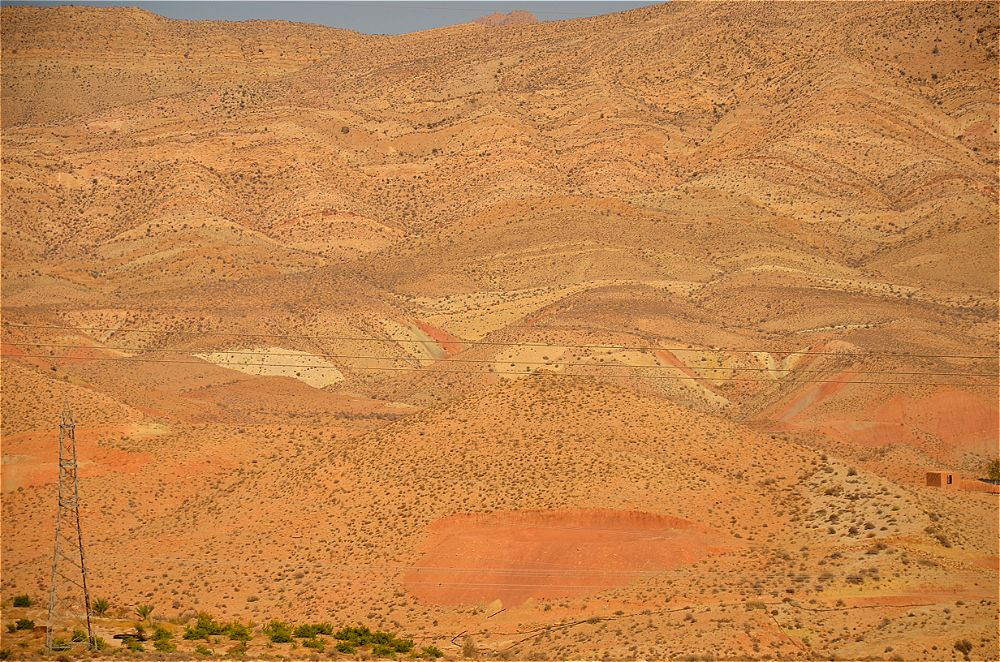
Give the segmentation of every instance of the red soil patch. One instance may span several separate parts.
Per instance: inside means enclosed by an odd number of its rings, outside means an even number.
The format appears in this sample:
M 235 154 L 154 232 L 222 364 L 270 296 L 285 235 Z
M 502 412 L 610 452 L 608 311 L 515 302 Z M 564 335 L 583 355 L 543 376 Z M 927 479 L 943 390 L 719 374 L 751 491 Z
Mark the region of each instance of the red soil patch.
M 498 599 L 506 606 L 514 606 L 532 598 L 552 598 L 584 595 L 622 586 L 726 550 L 734 545 L 728 537 L 686 520 L 652 513 L 608 510 L 576 510 L 572 511 L 521 511 L 480 514 L 460 514 L 440 519 L 429 527 L 429 537 L 422 549 L 423 557 L 404 576 L 403 585 L 421 601 L 445 605 L 484 604 Z
M 415 325 L 424 333 L 438 344 L 448 356 L 456 355 L 465 348 L 462 340 L 446 331 L 421 320 L 415 320 Z
M 833 381 L 808 386 L 801 394 L 797 396 L 776 416 L 776 420 L 786 423 L 800 414 L 807 408 L 826 400 L 843 389 L 846 385 L 840 382 L 852 380 L 854 373 L 850 371 L 844 371 L 832 378 Z
M 9 492 L 21 487 L 32 487 L 56 482 L 58 471 L 58 431 L 18 433 L 4 438 L 4 449 L 2 465 L 3 492 Z M 135 473 L 149 461 L 146 453 L 134 453 L 99 445 L 99 439 L 107 435 L 116 436 L 132 432 L 131 428 L 123 427 L 84 428 L 78 426 L 76 430 L 77 450 L 80 476 L 84 478 L 116 473 Z
M 26 352 L 20 347 L 16 346 L 6 343 L 0 343 L 0 353 L 11 356 L 23 356 Z
M 675 355 L 671 352 L 667 350 L 657 350 L 655 354 L 664 364 L 681 369 L 682 373 L 689 377 L 700 377 L 697 373 L 689 367 Z
M 988 454 L 995 453 L 998 440 L 998 410 L 996 404 L 985 397 L 959 389 L 945 388 L 925 397 L 895 396 L 866 410 L 852 414 L 850 418 L 820 420 L 815 426 L 830 437 L 854 444 L 874 447 L 904 443 L 920 448 L 924 446 L 921 433 L 929 434 L 953 449 Z M 927 452 L 933 452 L 934 448 L 927 448 Z

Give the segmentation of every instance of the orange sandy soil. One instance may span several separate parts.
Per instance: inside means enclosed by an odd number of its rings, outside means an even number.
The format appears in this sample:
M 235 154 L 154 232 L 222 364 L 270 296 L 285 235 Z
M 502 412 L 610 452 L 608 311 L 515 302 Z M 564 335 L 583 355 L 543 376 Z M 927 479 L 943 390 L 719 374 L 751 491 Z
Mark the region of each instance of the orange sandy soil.
M 595 510 L 591 511 L 551 511 L 503 512 L 486 515 L 454 515 L 430 524 L 430 536 L 419 562 L 403 578 L 403 585 L 420 600 L 437 604 L 456 605 L 488 604 L 498 599 L 503 605 L 518 606 L 530 598 L 577 597 L 622 585 L 684 565 L 725 550 L 734 540 L 699 529 L 694 523 L 672 517 L 632 511 Z
M 11 597 L 26 592 L 42 605 L 48 591 L 56 497 L 54 466 L 59 410 L 68 401 L 78 422 L 82 511 L 92 592 L 113 604 L 97 626 L 105 638 L 127 626 L 142 602 L 175 633 L 203 609 L 221 619 L 314 621 L 382 627 L 459 658 L 468 642 L 486 659 L 961 659 L 954 642 L 969 640 L 973 659 L 998 659 L 998 496 L 927 488 L 924 472 L 940 468 L 974 481 L 998 451 L 998 16 L 996 3 L 671 3 L 602 17 L 531 24 L 467 24 L 396 37 L 281 22 L 182 22 L 130 8 L 4 6 L 0 15 L 2 266 L 0 433 L 2 437 L 2 621 L 45 618 L 43 608 L 13 609 Z M 318 388 L 300 374 L 252 375 L 197 359 L 256 347 L 326 355 L 338 378 Z M 258 630 L 247 656 L 310 657 L 302 644 L 268 644 Z M 13 657 L 38 657 L 39 635 L 3 632 Z M 195 643 L 178 640 L 178 658 L 192 658 Z

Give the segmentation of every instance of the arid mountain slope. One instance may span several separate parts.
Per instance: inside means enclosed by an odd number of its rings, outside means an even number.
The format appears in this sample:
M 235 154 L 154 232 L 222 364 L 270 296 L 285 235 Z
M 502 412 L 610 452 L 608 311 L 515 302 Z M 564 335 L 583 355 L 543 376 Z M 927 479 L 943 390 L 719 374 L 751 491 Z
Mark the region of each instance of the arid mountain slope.
M 996 657 L 997 505 L 993 495 L 927 488 L 924 472 L 944 468 L 972 480 L 997 453 L 998 190 L 997 9 L 996 3 L 675 3 L 584 20 L 490 26 L 475 23 L 388 38 L 281 22 L 183 22 L 129 9 L 2 7 L 3 594 L 45 591 L 54 492 L 53 431 L 64 399 L 78 412 L 86 527 L 93 542 L 95 588 L 123 606 L 150 600 L 170 618 L 205 608 L 225 618 L 307 618 L 388 626 L 459 655 L 464 631 L 488 654 L 539 657 L 862 657 L 949 658 L 956 638 L 973 641 L 977 655 Z M 143 554 L 120 555 L 123 538 Z

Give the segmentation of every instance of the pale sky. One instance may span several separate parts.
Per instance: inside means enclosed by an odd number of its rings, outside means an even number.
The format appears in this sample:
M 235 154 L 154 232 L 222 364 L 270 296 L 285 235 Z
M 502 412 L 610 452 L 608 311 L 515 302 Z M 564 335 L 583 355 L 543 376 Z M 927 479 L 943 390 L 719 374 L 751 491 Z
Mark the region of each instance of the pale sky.
M 15 1 L 0 0 L 2 6 L 32 5 L 39 6 L 70 5 L 139 7 L 170 18 L 225 20 L 276 19 L 312 23 L 376 34 L 399 34 L 466 22 L 499 11 L 505 13 L 519 9 L 531 11 L 542 21 L 571 19 L 618 12 L 659 3 L 650 1 L 558 0 L 518 2 L 502 1 L 424 0 L 391 0 L 366 2 L 362 0 L 337 1 L 333 0 L 164 0 L 145 1 L 43 0 Z

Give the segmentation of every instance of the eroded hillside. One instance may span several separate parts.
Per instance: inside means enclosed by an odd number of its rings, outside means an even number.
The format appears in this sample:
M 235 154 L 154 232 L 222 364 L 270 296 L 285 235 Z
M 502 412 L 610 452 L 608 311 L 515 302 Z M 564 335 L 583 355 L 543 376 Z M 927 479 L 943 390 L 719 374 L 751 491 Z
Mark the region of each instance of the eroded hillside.
M 596 18 L 536 24 L 469 24 L 388 38 L 284 22 L 183 22 L 132 9 L 2 8 L 3 592 L 45 593 L 56 485 L 53 433 L 64 400 L 76 410 L 94 588 L 123 605 L 151 601 L 165 618 L 207 610 L 224 617 L 371 622 L 460 655 L 463 634 L 485 654 L 525 657 L 866 657 L 950 659 L 957 637 L 996 657 L 997 557 L 996 496 L 924 487 L 925 471 L 946 468 L 972 480 L 997 453 L 997 38 L 996 3 L 735 3 L 675 3 Z

